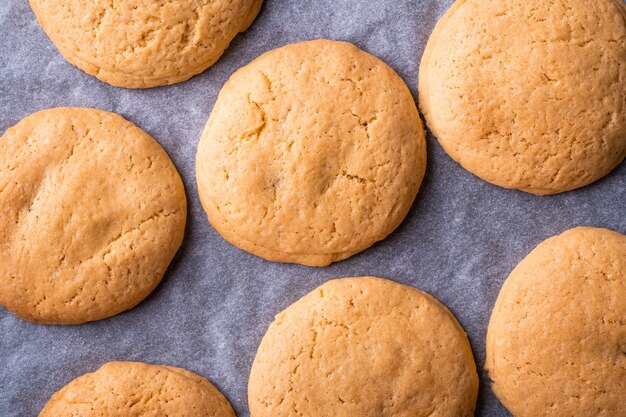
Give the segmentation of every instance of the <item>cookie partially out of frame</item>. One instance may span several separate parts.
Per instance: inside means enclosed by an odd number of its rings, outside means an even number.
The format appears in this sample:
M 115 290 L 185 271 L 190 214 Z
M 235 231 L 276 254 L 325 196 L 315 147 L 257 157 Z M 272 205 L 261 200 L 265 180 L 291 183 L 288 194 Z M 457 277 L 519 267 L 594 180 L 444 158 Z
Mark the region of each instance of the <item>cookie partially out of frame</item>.
M 33 322 L 52 324 L 75 324 L 106 318 L 133 307 L 147 296 L 158 284 L 182 241 L 186 219 L 186 198 L 180 176 L 166 153 L 154 139 L 130 122 L 115 114 L 94 109 L 74 108 L 55 108 L 32 114 L 7 131 L 0 140 L 0 303 L 18 316 Z
M 236 35 L 250 26 L 260 9 L 263 0 L 174 0 L 126 0 L 104 1 L 64 0 L 29 0 L 39 23 L 63 56 L 72 64 L 103 81 L 116 86 L 131 88 L 144 88 L 172 84 L 187 80 L 215 63 Z
M 333 280 L 321 286 L 277 315 L 262 340 L 252 367 L 248 389 L 251 417 L 323 416 L 346 417 L 362 416 L 377 417 L 401 416 L 440 417 L 448 416 L 465 417 L 473 416 L 478 386 L 478 380 L 471 349 L 465 333 L 450 311 L 433 297 L 416 289 L 379 278 L 366 277 Z
M 490 183 L 539 195 L 559 193 L 588 185 L 606 175 L 626 157 L 626 8 L 622 0 L 525 0 L 458 0 L 438 23 L 428 42 L 420 67 L 419 94 L 421 108 L 430 129 L 450 156 L 467 170 Z
M 496 395 L 515 417 L 569 417 L 626 416 L 626 300 L 626 236 L 610 230 L 585 227 L 578 227 L 546 240 L 538 246 L 513 270 L 500 291 L 488 328 L 486 368 L 493 383 L 492 388 Z
M 206 379 L 196 374 L 181 368 L 133 362 L 109 362 L 94 372 L 86 374 L 76 379 L 54 394 L 38 417 L 68 417 L 72 416 L 93 417 L 167 416 L 172 417 L 235 417 L 235 414 L 226 398 Z
M 400 77 L 384 62 L 348 43 L 325 40 L 317 40 L 293 44 L 268 52 L 235 73 L 222 89 L 200 141 L 197 157 L 197 177 L 200 199 L 214 228 L 228 241 L 242 249 L 269 260 L 321 266 L 350 257 L 388 236 L 403 220 L 412 204 L 420 186 L 426 166 L 426 146 L 423 128 L 412 95 Z

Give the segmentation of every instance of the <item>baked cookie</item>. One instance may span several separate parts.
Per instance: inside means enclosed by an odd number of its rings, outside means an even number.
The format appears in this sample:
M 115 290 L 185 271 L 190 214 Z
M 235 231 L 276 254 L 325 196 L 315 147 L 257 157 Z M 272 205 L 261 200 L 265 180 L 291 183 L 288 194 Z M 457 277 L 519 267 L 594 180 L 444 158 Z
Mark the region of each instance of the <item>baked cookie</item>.
M 29 0 L 32 8 L 43 29 L 65 58 L 72 64 L 103 81 L 115 86 L 130 88 L 145 88 L 172 84 L 184 81 L 202 72 L 216 62 L 236 35 L 250 26 L 260 9 L 263 0 L 200 0 L 126 0 L 104 1 L 66 0 Z
M 324 40 L 317 40 L 293 44 L 268 52 L 235 73 L 222 89 L 200 141 L 197 157 L 197 178 L 200 198 L 212 225 L 229 242 L 242 249 L 269 260 L 321 266 L 350 257 L 386 237 L 401 223 L 413 202 L 423 177 L 426 163 L 426 147 L 423 128 L 413 99 L 407 87 L 392 69 L 380 60 L 348 43 Z
M 181 178 L 165 151 L 146 133 L 120 116 L 100 110 L 77 108 L 55 108 L 34 113 L 7 131 L 0 139 L 0 294 L 0 303 L 20 317 L 33 322 L 51 324 L 77 324 L 109 317 L 133 307 L 147 296 L 158 284 L 182 241 L 186 219 L 186 200 Z
M 94 417 L 166 416 L 171 417 L 236 417 L 226 398 L 206 379 L 185 369 L 167 366 L 152 365 L 134 362 L 109 362 L 93 373 L 86 374 L 76 379 L 54 394 L 38 417 L 67 417 L 71 416 Z
M 622 0 L 524 0 L 458 0 L 437 24 L 424 53 L 420 67 L 419 98 L 421 108 L 430 129 L 450 156 L 467 170 L 490 183 L 539 195 L 559 193 L 587 185 L 606 175 L 626 157 L 626 9 Z
M 379 278 L 366 277 L 334 280 L 321 286 L 276 316 L 261 343 L 252 367 L 248 390 L 251 417 L 322 416 L 349 417 L 360 416 L 379 417 L 394 416 L 439 417 L 448 416 L 463 417 L 472 416 L 477 396 L 478 380 L 469 342 L 462 328 L 450 311 L 431 296 L 416 289 Z
M 625 417 L 626 411 L 626 236 L 609 230 L 584 227 L 579 227 L 546 240 L 536 248 L 515 268 L 502 287 L 493 312 L 488 330 L 486 367 L 493 382 L 492 388 L 496 395 L 515 417 L 549 416 L 554 417 Z

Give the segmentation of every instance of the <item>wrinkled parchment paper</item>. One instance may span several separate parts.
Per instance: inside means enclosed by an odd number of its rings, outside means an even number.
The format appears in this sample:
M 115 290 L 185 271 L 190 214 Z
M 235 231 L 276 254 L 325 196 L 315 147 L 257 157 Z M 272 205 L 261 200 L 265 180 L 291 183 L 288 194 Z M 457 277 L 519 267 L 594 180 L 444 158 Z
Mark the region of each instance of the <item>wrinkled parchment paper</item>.
M 133 360 L 184 367 L 210 379 L 225 393 L 240 417 L 247 417 L 247 380 L 258 343 L 275 314 L 328 279 L 347 276 L 373 275 L 390 278 L 432 293 L 450 308 L 468 332 L 481 376 L 481 389 L 477 409 L 477 416 L 509 416 L 492 394 L 484 371 L 485 337 L 489 316 L 501 284 L 515 265 L 541 240 L 577 225 L 602 226 L 626 233 L 626 163 L 602 180 L 583 189 L 551 197 L 540 197 L 501 189 L 481 181 L 452 161 L 431 135 L 428 139 L 428 168 L 421 192 L 403 225 L 385 241 L 348 260 L 320 269 L 267 262 L 230 246 L 209 226 L 197 196 L 194 169 L 196 145 L 222 85 L 236 69 L 268 50 L 296 41 L 324 38 L 350 41 L 387 62 L 401 75 L 417 99 L 418 64 L 431 30 L 453 0 L 267 0 L 251 30 L 237 37 L 222 59 L 213 67 L 189 81 L 174 86 L 136 91 L 111 87 L 71 66 L 62 58 L 40 28 L 26 0 L 2 0 L 0 4 L 0 126 L 1 133 L 32 112 L 57 105 L 95 107 L 119 113 L 150 133 L 167 151 L 183 176 L 190 206 L 186 239 L 159 288 L 138 307 L 111 319 L 74 327 L 32 325 L 0 308 L 0 417 L 35 416 L 54 392 L 79 375 L 94 370 L 109 360 Z

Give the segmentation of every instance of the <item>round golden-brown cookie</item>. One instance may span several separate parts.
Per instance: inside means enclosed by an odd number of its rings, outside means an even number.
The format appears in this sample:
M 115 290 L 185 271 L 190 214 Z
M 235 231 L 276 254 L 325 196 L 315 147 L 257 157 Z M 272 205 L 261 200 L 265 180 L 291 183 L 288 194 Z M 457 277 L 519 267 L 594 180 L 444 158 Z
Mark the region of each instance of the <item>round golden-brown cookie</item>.
M 252 367 L 248 389 L 251 417 L 285 417 L 294 415 L 348 417 L 360 416 L 379 417 L 440 417 L 447 416 L 464 417 L 473 416 L 478 386 L 478 379 L 471 349 L 465 333 L 450 311 L 431 296 L 416 289 L 379 278 L 365 277 L 334 280 L 321 286 L 276 316 L 261 343 Z
M 493 382 L 493 391 L 515 417 L 553 416 L 558 417 L 622 417 L 626 416 L 626 236 L 610 230 L 585 227 L 578 227 L 546 240 L 536 248 L 513 270 L 500 291 L 488 328 L 486 368 Z
M 525 0 L 486 1 L 482 0 L 458 0 L 439 22 L 429 40 L 420 65 L 419 101 L 428 126 L 450 156 L 467 170 L 490 183 L 539 195 L 559 193 L 587 185 L 606 175 L 626 157 L 626 9 L 622 0 Z
M 199 0 L 126 0 L 104 1 L 78 0 L 29 0 L 35 14 L 43 29 L 65 58 L 73 65 L 111 85 L 130 88 L 145 88 L 172 84 L 184 81 L 203 71 L 217 61 L 237 33 L 246 30 L 253 21 L 260 9 L 263 0 L 219 0 L 215 1 Z
M 147 296 L 159 282 L 182 241 L 186 219 L 186 199 L 181 178 L 165 151 L 145 132 L 116 114 L 93 109 L 73 108 L 55 108 L 34 113 L 7 131 L 0 140 L 0 303 L 17 315 L 32 322 L 52 324 L 75 324 L 106 318 L 133 307 Z
M 268 52 L 236 72 L 223 87 L 200 141 L 197 157 L 197 178 L 200 198 L 211 223 L 222 236 L 237 247 L 269 260 L 321 266 L 350 257 L 383 239 L 400 224 L 412 204 L 423 178 L 426 162 L 426 147 L 423 128 L 413 99 L 406 85 L 392 69 L 380 60 L 348 43 L 324 40 L 317 40 L 293 44 Z
M 38 417 L 120 417 L 149 416 L 187 417 L 235 417 L 235 414 L 226 398 L 206 379 L 185 369 L 167 366 L 153 365 L 135 362 L 109 362 L 93 373 L 86 374 L 76 379 L 54 394 Z

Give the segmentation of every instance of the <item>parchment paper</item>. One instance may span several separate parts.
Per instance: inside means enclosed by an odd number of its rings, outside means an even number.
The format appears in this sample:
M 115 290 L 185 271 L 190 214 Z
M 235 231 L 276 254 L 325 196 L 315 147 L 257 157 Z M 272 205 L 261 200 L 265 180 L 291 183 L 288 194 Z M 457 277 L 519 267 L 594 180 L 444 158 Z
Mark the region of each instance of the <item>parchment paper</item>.
M 247 380 L 256 349 L 274 315 L 328 279 L 347 276 L 373 275 L 390 278 L 432 293 L 452 310 L 469 334 L 481 376 L 481 388 L 477 409 L 477 416 L 509 416 L 490 391 L 484 371 L 485 335 L 490 312 L 500 287 L 512 268 L 541 240 L 577 225 L 594 225 L 626 233 L 626 163 L 600 182 L 576 191 L 550 197 L 539 197 L 498 188 L 479 180 L 451 160 L 431 135 L 428 139 L 428 167 L 424 183 L 408 219 L 389 238 L 353 258 L 325 268 L 312 268 L 268 262 L 239 250 L 224 241 L 208 223 L 197 197 L 194 168 L 196 145 L 222 85 L 235 70 L 270 49 L 301 40 L 324 38 L 350 41 L 387 62 L 401 75 L 417 99 L 418 64 L 435 22 L 451 4 L 452 0 L 267 0 L 251 30 L 237 37 L 222 59 L 209 70 L 187 82 L 169 87 L 135 91 L 111 87 L 67 64 L 41 30 L 26 0 L 1 0 L 0 9 L 0 133 L 34 111 L 54 106 L 78 106 L 95 107 L 119 113 L 150 133 L 166 149 L 184 179 L 190 207 L 185 241 L 159 288 L 135 309 L 107 320 L 73 327 L 31 325 L 0 308 L 0 417 L 36 416 L 52 394 L 71 380 L 112 360 L 131 360 L 184 367 L 210 379 L 225 393 L 240 417 L 247 417 Z

